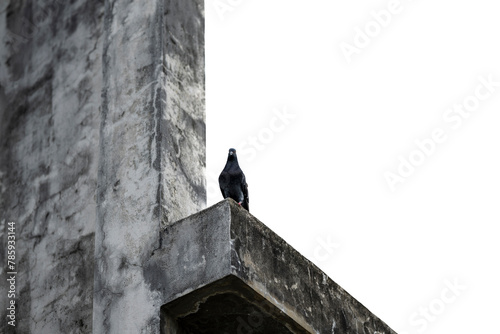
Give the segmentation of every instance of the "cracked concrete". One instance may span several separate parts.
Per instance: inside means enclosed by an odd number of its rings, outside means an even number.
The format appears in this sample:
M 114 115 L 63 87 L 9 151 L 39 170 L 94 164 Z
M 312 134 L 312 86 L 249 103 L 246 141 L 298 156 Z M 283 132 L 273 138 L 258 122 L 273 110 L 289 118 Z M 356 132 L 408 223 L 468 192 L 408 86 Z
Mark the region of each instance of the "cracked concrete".
M 350 295 L 316 266 L 305 258 L 267 227 L 232 200 L 227 199 L 209 208 L 167 227 L 162 232 L 165 243 L 163 247 L 155 253 L 144 268 L 145 279 L 161 298 L 163 333 L 191 332 L 196 333 L 329 333 L 345 334 L 352 333 L 375 333 L 396 334 L 393 330 Z
M 127 331 L 137 333 L 157 333 L 159 329 L 159 295 L 145 282 L 142 265 L 160 246 L 160 228 L 198 211 L 206 205 L 205 180 L 204 36 L 203 1 L 170 1 L 134 2 L 118 0 L 108 4 L 104 18 L 105 45 L 103 59 L 103 95 L 100 136 L 101 143 L 98 182 L 96 244 L 96 260 L 94 306 L 94 330 L 102 333 Z M 179 31 L 185 32 L 175 37 L 182 46 L 182 50 L 171 43 L 171 36 Z
M 92 331 L 92 318 L 95 210 L 95 190 L 97 186 L 99 109 L 101 103 L 102 69 L 101 62 L 103 1 L 8 1 L 2 1 L 0 16 L 0 134 L 0 167 L 1 179 L 0 210 L 3 233 L 6 221 L 15 221 L 17 228 L 17 320 L 16 333 L 88 333 Z M 3 334 L 12 332 L 2 320 L 0 327 Z M 6 297 L 3 293 L 0 297 L 0 305 L 5 305 Z M 2 307 L 1 315 L 4 320 L 6 308 Z
M 145 2 L 133 1 L 80 0 L 64 1 L 5 0 L 0 3 L 0 179 L 0 217 L 2 237 L 8 220 L 17 222 L 18 307 L 16 333 L 75 333 L 106 332 L 123 317 L 123 327 L 131 320 L 138 332 L 154 332 L 153 327 L 158 323 L 159 309 L 151 302 L 155 297 L 141 280 L 142 272 L 141 264 L 160 245 L 159 228 L 191 214 L 205 206 L 204 18 L 202 0 L 183 1 L 157 0 Z M 143 319 L 130 308 L 123 308 L 123 304 L 138 301 L 145 303 Z M 8 333 L 9 328 L 2 322 L 0 331 Z M 0 305 L 5 305 L 6 296 L 1 294 Z

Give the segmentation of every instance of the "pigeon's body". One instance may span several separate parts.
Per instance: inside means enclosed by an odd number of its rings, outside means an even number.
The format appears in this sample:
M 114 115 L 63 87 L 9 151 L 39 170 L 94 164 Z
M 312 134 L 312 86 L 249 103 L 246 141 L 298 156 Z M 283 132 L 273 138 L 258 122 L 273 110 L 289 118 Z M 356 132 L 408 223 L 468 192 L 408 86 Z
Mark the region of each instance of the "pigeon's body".
M 219 177 L 219 185 L 224 199 L 230 197 L 241 205 L 249 212 L 249 205 L 248 188 L 244 174 L 239 166 L 236 154 L 236 150 L 230 148 L 228 157 L 227 162 L 222 172 Z

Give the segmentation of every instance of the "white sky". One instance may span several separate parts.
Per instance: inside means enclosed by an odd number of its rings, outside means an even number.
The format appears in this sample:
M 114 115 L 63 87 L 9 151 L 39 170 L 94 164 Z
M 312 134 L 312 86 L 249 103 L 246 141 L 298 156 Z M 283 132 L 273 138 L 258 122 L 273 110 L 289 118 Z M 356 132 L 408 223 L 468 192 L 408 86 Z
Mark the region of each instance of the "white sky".
M 237 148 L 239 161 L 249 183 L 250 211 L 400 334 L 491 333 L 500 312 L 499 222 L 500 184 L 500 114 L 500 3 L 490 0 L 403 0 L 393 3 L 389 0 L 366 1 L 330 0 L 206 0 L 207 177 L 209 206 L 222 200 L 216 179 L 223 168 L 229 147 Z M 381 14 L 385 27 L 376 24 L 372 11 L 378 12 L 392 9 L 390 22 Z M 388 171 L 398 175 L 398 166 L 405 177 L 397 178 L 393 192 L 384 175 Z M 359 47 L 348 62 L 341 49 L 342 42 Z M 419 154 L 416 139 L 427 143 L 428 155 Z M 368 44 L 356 31 L 372 28 Z M 399 156 L 420 166 L 401 168 Z M 486 86 L 481 80 L 494 82 Z

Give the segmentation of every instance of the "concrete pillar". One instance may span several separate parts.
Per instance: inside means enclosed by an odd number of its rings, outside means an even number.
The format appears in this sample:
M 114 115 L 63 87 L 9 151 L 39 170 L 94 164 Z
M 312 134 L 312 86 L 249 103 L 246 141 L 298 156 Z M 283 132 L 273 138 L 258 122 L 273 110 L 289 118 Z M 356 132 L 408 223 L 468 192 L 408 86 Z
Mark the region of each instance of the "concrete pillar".
M 1 0 L 0 5 L 0 242 L 2 254 L 0 258 L 1 273 L 0 314 L 0 333 L 32 333 L 43 334 L 66 333 L 92 333 L 94 241 L 96 203 L 95 199 L 98 166 L 99 120 L 102 84 L 102 24 L 103 6 L 102 1 L 77 0 L 73 1 Z M 15 293 L 7 295 L 5 270 L 7 266 L 7 222 L 15 222 Z M 7 325 L 7 305 L 15 301 L 15 326 Z
M 161 228 L 198 211 L 206 205 L 205 181 L 204 36 L 203 0 L 165 0 L 143 1 L 110 0 L 105 2 L 103 62 L 103 97 L 101 114 L 100 145 L 97 199 L 97 216 L 95 240 L 95 262 L 93 329 L 94 333 L 159 333 L 161 296 L 151 288 L 144 278 L 143 264 L 161 245 L 160 232 Z

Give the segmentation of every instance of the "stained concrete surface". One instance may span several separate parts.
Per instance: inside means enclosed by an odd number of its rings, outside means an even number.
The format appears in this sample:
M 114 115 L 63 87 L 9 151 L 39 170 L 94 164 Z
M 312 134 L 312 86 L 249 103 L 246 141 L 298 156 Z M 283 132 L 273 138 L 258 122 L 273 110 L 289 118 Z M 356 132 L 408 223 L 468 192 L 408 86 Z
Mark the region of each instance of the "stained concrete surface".
M 97 174 L 99 155 L 99 132 L 102 79 L 102 19 L 104 11 L 103 1 L 60 1 L 2 0 L 0 4 L 0 204 L 1 240 L 5 242 L 6 222 L 16 222 L 16 268 L 18 273 L 16 283 L 16 328 L 6 325 L 6 294 L 0 294 L 1 316 L 0 333 L 88 333 L 92 331 L 93 274 Z M 2 271 L 6 268 L 2 250 Z
M 155 295 L 142 280 L 142 262 L 160 245 L 159 232 L 162 227 L 195 212 L 206 206 L 205 180 L 204 33 L 203 1 L 193 0 L 174 1 L 70 0 L 0 0 L 0 214 L 2 247 L 6 242 L 5 234 L 8 221 L 17 222 L 17 327 L 12 328 L 1 322 L 1 331 L 7 333 L 98 333 L 124 331 L 153 333 L 159 326 L 159 306 L 154 305 Z M 7 305 L 7 295 L 0 294 L 0 305 Z M 0 258 L 3 271 L 6 259 L 3 252 Z M 6 308 L 2 307 L 1 315 L 5 320 Z
M 294 249 L 256 218 L 240 207 L 230 198 L 165 228 L 162 234 L 164 245 L 155 252 L 144 269 L 145 279 L 162 297 L 163 333 L 170 333 L 167 328 L 177 328 L 188 333 L 236 333 L 239 329 L 243 333 L 371 333 L 396 334 L 393 330 L 350 295 L 317 267 Z

